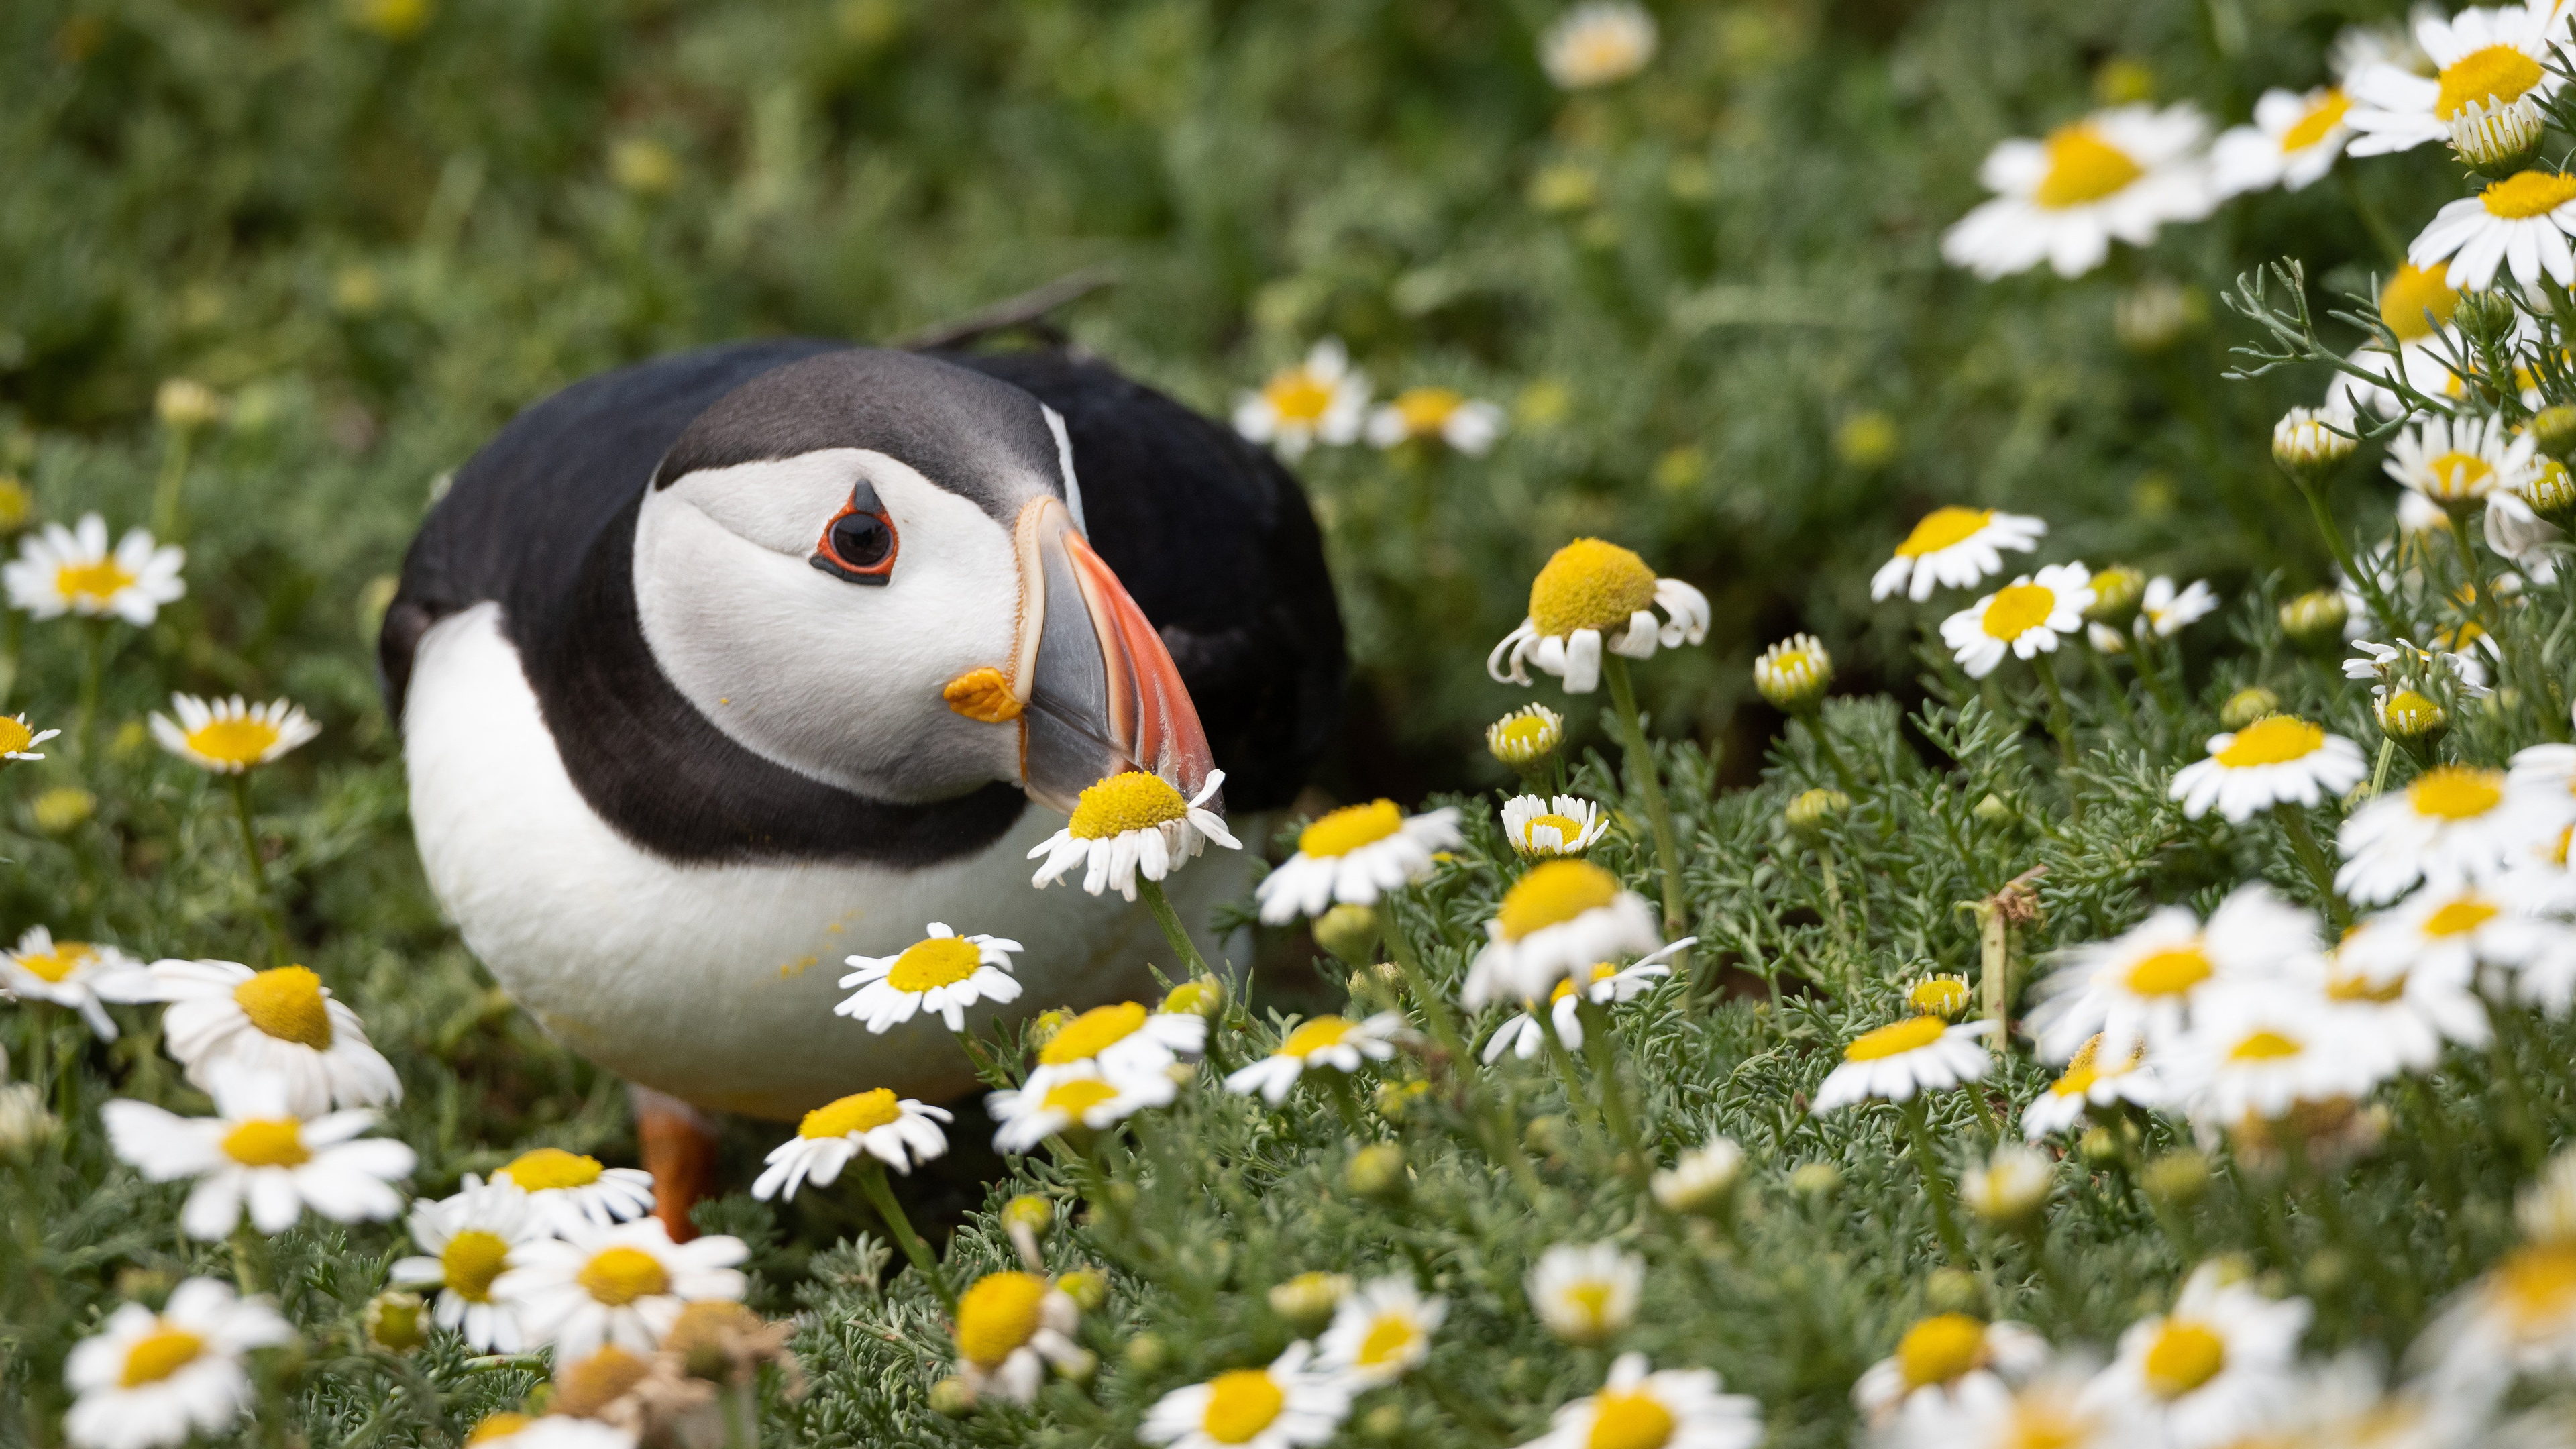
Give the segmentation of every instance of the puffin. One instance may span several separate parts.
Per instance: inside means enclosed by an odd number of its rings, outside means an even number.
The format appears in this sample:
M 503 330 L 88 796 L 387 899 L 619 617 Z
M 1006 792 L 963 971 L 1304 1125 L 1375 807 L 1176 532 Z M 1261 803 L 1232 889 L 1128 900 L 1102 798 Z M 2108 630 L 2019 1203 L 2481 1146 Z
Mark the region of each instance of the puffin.
M 1020 941 L 1020 1008 L 1099 1005 L 1151 989 L 1148 961 L 1168 949 L 1147 912 L 1117 896 L 1032 888 L 1030 850 L 1065 825 L 1082 789 L 1119 772 L 1147 769 L 1194 797 L 1219 770 L 1222 807 L 1241 825 L 1289 804 L 1333 734 L 1346 672 L 1343 633 L 1316 526 L 1298 484 L 1268 452 L 1081 350 L 919 351 L 785 337 L 704 348 L 597 374 L 526 408 L 458 470 L 411 543 L 378 639 L 383 691 L 402 738 L 413 832 L 430 887 L 469 948 L 544 1030 L 628 1084 L 658 1216 L 685 1238 L 690 1204 L 711 1190 L 717 1113 L 786 1121 L 843 1095 L 880 1087 L 937 1100 L 972 1088 L 966 1059 L 932 1012 L 876 1036 L 835 1010 L 845 958 L 899 953 L 933 924 Z M 1175 908 L 1207 951 L 1211 907 L 1242 892 L 1249 862 L 1228 851 L 1201 858 L 1166 883 Z

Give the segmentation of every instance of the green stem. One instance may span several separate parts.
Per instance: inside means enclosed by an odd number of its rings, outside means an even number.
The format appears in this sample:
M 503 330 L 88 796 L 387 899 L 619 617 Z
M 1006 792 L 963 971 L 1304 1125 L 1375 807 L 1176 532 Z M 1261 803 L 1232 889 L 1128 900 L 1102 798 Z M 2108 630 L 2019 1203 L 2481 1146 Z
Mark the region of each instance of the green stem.
M 964 1030 L 958 1030 L 951 1033 L 969 1061 L 979 1081 L 994 1089 L 1007 1089 L 1016 1085 L 1003 1067 L 984 1051 L 972 1035 Z
M 2274 813 L 2289 839 L 2297 857 L 2310 876 L 2324 902 L 2331 921 L 2339 931 L 2350 924 L 2349 909 L 2335 888 L 2333 868 L 2312 830 L 2302 806 L 2285 800 L 2274 805 Z
M 169 442 L 155 489 L 151 524 L 158 543 L 180 542 L 182 493 L 190 452 L 190 429 L 176 426 L 169 431 Z
M 1912 1143 L 1918 1172 L 1931 1205 L 1937 1234 L 1956 1267 L 1973 1270 L 1974 1265 L 1956 1218 L 1952 1186 L 1940 1165 L 1928 1126 L 1928 1106 L 1923 1095 L 1918 1093 L 1900 1105 L 1900 1112 Z
M 1679 848 L 1651 746 L 1645 736 L 1625 658 L 1613 653 L 1603 658 L 1603 675 L 1609 686 L 1622 729 L 1630 772 L 1643 798 L 1654 837 L 1662 879 L 1665 933 L 1670 936 L 1682 933 L 1686 919 Z M 1676 958 L 1675 971 L 1686 970 L 1686 963 Z
M 2043 652 L 2032 655 L 2031 663 L 2045 690 L 2050 704 L 2048 726 L 2060 747 L 2066 768 L 2071 770 L 2077 765 L 2077 752 L 2065 698 L 2055 672 L 2050 654 Z M 2070 782 L 2069 789 L 2079 812 L 2081 808 L 2081 793 L 2075 792 Z
M 237 1290 L 243 1296 L 252 1295 L 260 1290 L 260 1275 L 257 1269 L 256 1252 L 252 1226 L 245 1220 L 237 1223 L 230 1240 Z
M 2384 636 L 2394 638 L 2402 631 L 2396 613 L 2373 576 L 2358 567 L 2325 499 L 2320 485 L 2303 480 L 2293 480 L 2309 505 L 2314 519 L 2341 571 L 2363 594 Z
M 254 896 L 270 935 L 272 965 L 286 965 L 292 947 L 283 913 L 271 888 L 262 857 L 251 801 L 248 771 L 228 776 L 228 782 L 235 805 L 246 865 Z
M 52 1003 L 32 1000 L 27 1002 L 28 1044 L 28 1060 L 25 1079 L 42 1091 L 50 1078 L 50 1054 L 53 1019 Z
M 2396 742 L 2393 736 L 2384 735 L 2369 787 L 2365 798 L 2375 798 L 2382 793 L 2396 748 Z
M 1544 1004 L 1533 1004 L 1531 1013 L 1543 1040 L 1548 1058 L 1561 1075 L 1570 1110 L 1581 1123 L 1587 1133 L 1600 1132 L 1602 1124 L 1583 1088 L 1576 1060 L 1553 1029 L 1553 1023 Z
M 1364 1144 L 1374 1136 L 1366 1129 L 1355 1099 L 1351 1079 L 1347 1074 L 1329 1066 L 1311 1066 L 1306 1074 L 1316 1078 L 1332 1101 L 1350 1138 L 1355 1145 Z
M 930 1284 L 945 1308 L 953 1315 L 956 1307 L 955 1296 L 935 1256 L 914 1229 L 887 1182 L 883 1165 L 870 1158 L 860 1161 L 859 1182 L 864 1192 L 909 1260 Z
M 1590 1061 L 1604 1117 L 1629 1159 L 1630 1173 L 1642 1191 L 1647 1189 L 1654 1164 L 1647 1152 L 1635 1114 L 1630 1109 L 1612 1045 L 1611 1020 L 1604 1005 L 1585 998 L 1578 1007 L 1578 1016 L 1586 1027 L 1585 1050 Z
M 1861 792 L 1856 776 L 1846 763 L 1838 749 L 1833 743 L 1822 719 L 1820 710 L 1811 710 L 1801 716 L 1801 721 L 1820 754 L 1832 770 L 1845 793 L 1857 798 Z
M 1158 882 L 1139 878 L 1137 882 L 1140 894 L 1174 950 L 1188 976 L 1192 978 L 1212 974 L 1178 917 Z
M 2100 649 L 2088 649 L 2105 695 L 2109 698 L 2120 721 L 2123 733 L 2134 740 L 2138 738 L 2136 721 L 2125 684 L 2118 679 L 2107 654 Z
M 77 756 L 86 762 L 92 752 L 94 731 L 99 704 L 107 650 L 109 624 L 104 619 L 85 620 L 84 659 L 73 740 Z
M 1382 938 L 1411 991 L 1436 1042 L 1452 1058 L 1453 1069 L 1463 1076 L 1473 1076 L 1474 1062 L 1445 997 L 1434 988 L 1409 937 L 1393 909 L 1392 898 L 1383 899 L 1378 909 Z

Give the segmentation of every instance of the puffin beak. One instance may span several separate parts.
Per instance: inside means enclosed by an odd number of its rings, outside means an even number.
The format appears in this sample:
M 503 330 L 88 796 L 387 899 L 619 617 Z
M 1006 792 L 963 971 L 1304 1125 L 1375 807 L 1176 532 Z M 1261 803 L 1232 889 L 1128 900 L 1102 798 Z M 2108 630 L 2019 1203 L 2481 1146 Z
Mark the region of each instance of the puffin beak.
M 1018 657 L 1009 681 L 1021 724 L 1021 782 L 1030 797 L 1069 815 L 1084 787 L 1131 769 L 1151 772 L 1194 799 L 1213 769 L 1213 758 L 1193 702 L 1161 638 L 1113 572 L 1085 540 L 1063 502 L 1050 497 L 1031 502 L 1019 513 L 1014 532 L 1022 583 Z

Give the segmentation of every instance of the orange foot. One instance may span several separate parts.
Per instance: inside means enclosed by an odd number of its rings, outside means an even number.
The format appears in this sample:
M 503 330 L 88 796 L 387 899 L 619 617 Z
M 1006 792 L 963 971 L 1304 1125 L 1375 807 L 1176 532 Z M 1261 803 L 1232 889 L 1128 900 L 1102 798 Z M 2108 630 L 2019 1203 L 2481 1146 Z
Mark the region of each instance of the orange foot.
M 689 1214 L 697 1203 L 713 1194 L 717 1138 L 714 1118 L 679 1098 L 631 1084 L 629 1088 L 643 1164 L 653 1176 L 656 1196 L 655 1215 L 664 1223 L 673 1242 L 687 1242 L 698 1234 Z

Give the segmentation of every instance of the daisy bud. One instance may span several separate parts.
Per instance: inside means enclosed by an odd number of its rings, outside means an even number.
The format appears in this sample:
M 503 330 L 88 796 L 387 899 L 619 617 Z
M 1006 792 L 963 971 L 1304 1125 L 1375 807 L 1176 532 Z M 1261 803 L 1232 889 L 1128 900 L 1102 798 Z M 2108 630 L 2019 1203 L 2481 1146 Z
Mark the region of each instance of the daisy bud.
M 1140 1373 L 1150 1374 L 1158 1370 L 1168 1359 L 1167 1347 L 1160 1337 L 1151 1333 L 1140 1333 L 1129 1340 L 1121 1354 L 1128 1366 Z
M 2540 410 L 2527 425 L 2541 452 L 2562 460 L 2576 451 L 2576 405 L 2558 404 Z
M 2180 340 L 2206 310 L 2202 299 L 2167 279 L 2150 279 L 2124 292 L 2114 301 L 2114 333 L 2124 347 L 2143 354 L 2161 352 Z
M 2114 565 L 2094 574 L 2091 581 L 2095 594 L 2094 602 L 2082 611 L 2082 617 L 2089 622 L 2123 627 L 2138 613 L 2148 580 L 2141 570 L 2127 565 Z
M 1368 1200 L 1388 1202 L 1400 1200 L 1409 1192 L 1410 1177 L 1402 1147 L 1392 1143 L 1378 1143 L 1365 1148 L 1353 1156 L 1345 1168 L 1344 1185 L 1354 1195 Z
M 1039 1250 L 1039 1244 L 1049 1231 L 1054 1220 L 1054 1206 L 1048 1198 L 1034 1194 L 1023 1194 L 1008 1200 L 1000 1214 L 1001 1222 L 1023 1266 L 1032 1273 L 1044 1272 L 1044 1260 Z
M 2187 1207 L 2199 1201 L 2210 1187 L 2211 1171 L 2208 1159 L 2196 1151 L 2186 1149 L 2161 1156 L 2145 1165 L 2140 1176 L 2141 1184 L 2153 1199 L 2170 1207 Z
M 2564 1149 L 2546 1165 L 2537 1179 L 2524 1189 L 2517 1202 L 2516 1220 L 2526 1238 L 2537 1244 L 2558 1245 L 2576 1243 L 2576 1149 Z
M 35 521 L 36 504 L 32 493 L 22 480 L 12 475 L 0 474 L 0 538 L 22 531 Z
M 1050 1364 L 1056 1376 L 1078 1386 L 1087 1385 L 1096 1374 L 1099 1364 L 1099 1357 L 1088 1350 L 1076 1348 Z
M 1991 826 L 2001 826 L 2018 823 L 2018 815 L 2013 806 L 1997 794 L 1989 792 L 1972 809 L 1972 816 L 1981 823 Z
M 1301 1273 L 1274 1286 L 1267 1293 L 1267 1301 L 1273 1312 L 1301 1333 L 1311 1333 L 1321 1328 L 1354 1286 L 1349 1275 L 1319 1271 Z
M 1827 788 L 1816 788 L 1803 792 L 1792 800 L 1783 813 L 1790 830 L 1811 844 L 1820 841 L 1829 825 L 1851 809 L 1853 802 L 1849 796 L 1840 791 Z
M 2280 712 L 2283 703 L 2276 693 L 2266 688 L 2255 686 L 2236 691 L 2223 703 L 2220 713 L 2221 725 L 2228 731 L 2239 731 L 2265 717 Z
M 2106 1127 L 2096 1126 L 2088 1129 L 2078 1141 L 2078 1152 L 2089 1166 L 2107 1166 L 2118 1161 L 2122 1155 L 2118 1138 Z
M 1378 918 L 1372 906 L 1345 902 L 1334 906 L 1315 919 L 1311 929 L 1317 943 L 1336 958 L 1353 967 L 1370 964 L 1380 934 Z
M 2439 704 L 2414 689 L 2401 689 L 2381 699 L 2374 700 L 2374 712 L 2384 733 L 2401 744 L 2418 749 L 2430 749 L 2447 731 L 2447 714 Z
M 1097 1312 L 1106 1302 L 1109 1284 L 1105 1274 L 1095 1270 L 1079 1269 L 1060 1275 L 1054 1286 L 1069 1298 L 1085 1313 Z
M 420 1295 L 399 1291 L 385 1291 L 375 1295 L 365 1306 L 362 1319 L 366 1339 L 371 1345 L 397 1355 L 407 1355 L 426 1343 L 424 1303 Z
M 1559 1114 L 1542 1114 L 1531 1119 L 1524 1128 L 1523 1142 L 1528 1149 L 1543 1156 L 1552 1157 L 1565 1154 L 1572 1145 L 1567 1119 Z
M 1973 998 L 1969 984 L 1963 975 L 1936 975 L 1915 983 L 1906 994 L 1907 1003 L 1916 1014 L 1939 1016 L 1946 1020 L 1954 1020 L 1967 1009 Z
M 1213 1017 L 1223 1006 L 1225 995 L 1222 983 L 1212 976 L 1201 976 L 1174 986 L 1163 998 L 1158 1009 L 1161 1013 L 1194 1015 L 1204 1018 Z
M 2272 449 L 2275 462 L 2296 482 L 2305 487 L 2319 483 L 2357 450 L 2356 421 L 2347 409 L 2294 407 L 2284 414 L 2274 429 Z
M 2524 488 L 2524 498 L 2540 517 L 2563 530 L 2576 522 L 2576 478 L 2572 478 L 2565 464 L 2556 458 L 2544 458 L 2532 479 Z M 2576 415 L 2576 408 L 2560 409 Z
M 1430 1084 L 1427 1080 L 1416 1079 L 1407 1081 L 1382 1081 L 1373 1093 L 1372 1105 L 1377 1114 L 1388 1121 L 1401 1121 L 1415 1105 L 1429 1096 Z
M 652 1365 L 645 1359 L 609 1343 L 588 1357 L 557 1368 L 551 1411 L 576 1417 L 595 1417 L 622 1398 L 651 1374 Z
M 2470 342 L 2481 350 L 2490 347 L 2502 348 L 2508 346 L 2521 317 L 2512 300 L 2499 290 L 2463 292 L 2453 315 L 2453 322 Z
M 2096 652 L 2108 656 L 2117 657 L 2129 651 L 2127 637 L 2118 629 L 2102 623 L 2091 623 L 2086 626 L 2087 641 Z
M 1753 673 L 1759 694 L 1776 708 L 1793 715 L 1805 715 L 1817 709 L 1834 676 L 1831 658 L 1818 639 L 1802 632 L 1769 647 L 1754 663 Z
M 30 813 L 37 828 L 46 834 L 57 835 L 67 834 L 89 820 L 96 812 L 97 798 L 88 791 L 72 786 L 60 786 L 38 793 L 31 802 Z
M 1926 1305 L 1940 1312 L 1981 1313 L 1985 1306 L 1984 1287 L 1973 1273 L 1954 1267 L 1943 1267 L 1929 1274 L 1925 1281 Z
M 950 1376 L 933 1383 L 928 1395 L 928 1403 L 933 1412 L 947 1418 L 963 1418 L 972 1411 L 974 1404 L 973 1394 L 961 1377 Z
M 1834 1196 L 1842 1186 L 1844 1178 L 1838 1166 L 1830 1162 L 1817 1161 L 1803 1164 L 1792 1173 L 1789 1179 L 1790 1189 L 1800 1197 L 1820 1202 Z
M 1998 1147 L 1987 1161 L 1970 1170 L 1961 1181 L 1962 1200 L 1981 1218 L 2000 1225 L 2017 1226 L 2028 1222 L 2044 1207 L 2055 1184 L 2054 1162 L 2042 1152 L 2018 1144 L 2006 1143 Z
M 54 1136 L 62 1124 L 47 1110 L 41 1089 L 27 1083 L 0 1084 L 0 1158 L 22 1161 Z
M 2456 155 L 2467 167 L 2499 179 L 2524 169 L 2538 154 L 2545 124 L 2543 115 L 2533 97 L 2526 95 L 2509 101 L 2493 96 L 2471 103 L 2448 121 L 2448 140 Z
M 2340 592 L 2334 589 L 2318 589 L 2295 597 L 2281 606 L 2279 616 L 2284 633 L 2299 647 L 2313 651 L 2339 649 L 2349 610 Z
M 1027 1030 L 1027 1037 L 1031 1046 L 1041 1048 L 1069 1023 L 1073 1020 L 1075 1013 L 1065 1008 L 1052 1008 L 1041 1012 L 1032 1019 Z
M 154 406 L 156 417 L 165 427 L 182 432 L 193 431 L 215 421 L 222 411 L 222 401 L 216 393 L 202 384 L 186 378 L 171 378 L 162 382 L 156 392 Z
M 1675 1167 L 1654 1173 L 1649 1186 L 1657 1203 L 1674 1213 L 1713 1218 L 1721 1217 L 1732 1202 L 1742 1176 L 1743 1153 L 1737 1143 L 1723 1136 L 1711 1139 L 1706 1145 L 1683 1154 Z
M 1405 1410 L 1398 1403 L 1384 1403 L 1371 1410 L 1360 1422 L 1360 1433 L 1371 1442 L 1391 1444 L 1403 1442 L 1406 1433 Z
M 1524 774 L 1534 771 L 1545 764 L 1564 743 L 1564 719 L 1546 706 L 1533 704 L 1507 715 L 1489 727 L 1486 734 L 1489 750 L 1497 760 Z

